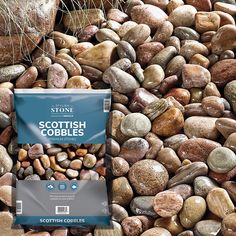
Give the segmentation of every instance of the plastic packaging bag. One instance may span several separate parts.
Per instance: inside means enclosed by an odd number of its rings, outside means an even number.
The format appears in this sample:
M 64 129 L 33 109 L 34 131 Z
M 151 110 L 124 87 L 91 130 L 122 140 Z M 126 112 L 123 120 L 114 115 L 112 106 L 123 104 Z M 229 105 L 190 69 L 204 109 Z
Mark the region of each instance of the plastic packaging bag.
M 55 226 L 76 226 L 101 225 L 105 226 L 110 224 L 110 214 L 108 208 L 108 201 L 106 183 L 104 173 L 105 168 L 104 161 L 96 157 L 97 148 L 106 142 L 106 125 L 109 113 L 111 101 L 111 90 L 53 89 L 16 89 L 14 102 L 16 111 L 18 138 L 18 143 L 24 145 L 28 144 L 28 160 L 31 165 L 35 167 L 37 179 L 41 181 L 35 181 L 35 174 L 25 177 L 25 179 L 17 181 L 16 206 L 16 224 L 30 225 Z M 77 164 L 81 162 L 81 166 Z M 46 163 L 49 162 L 50 166 Z

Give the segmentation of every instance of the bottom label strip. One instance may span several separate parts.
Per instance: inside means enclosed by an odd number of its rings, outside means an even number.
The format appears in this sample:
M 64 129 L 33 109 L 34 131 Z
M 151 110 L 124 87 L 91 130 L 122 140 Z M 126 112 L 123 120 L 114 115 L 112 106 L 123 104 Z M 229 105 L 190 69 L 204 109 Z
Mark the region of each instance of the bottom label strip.
M 76 226 L 93 225 L 110 226 L 110 217 L 108 216 L 92 216 L 80 217 L 70 216 L 72 217 L 66 216 L 55 217 L 41 216 L 17 216 L 16 219 L 15 224 L 28 225 L 35 225 L 42 226 L 40 225 L 47 226 Z

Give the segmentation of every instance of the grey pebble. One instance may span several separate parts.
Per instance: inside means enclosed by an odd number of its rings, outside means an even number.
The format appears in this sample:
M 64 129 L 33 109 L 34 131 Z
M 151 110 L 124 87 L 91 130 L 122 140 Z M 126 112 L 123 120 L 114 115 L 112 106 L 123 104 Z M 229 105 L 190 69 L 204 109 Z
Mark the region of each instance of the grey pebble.
M 192 29 L 188 27 L 180 26 L 181 27 L 176 27 L 174 31 L 174 35 L 178 37 L 179 39 L 184 40 L 196 40 L 198 41 L 200 37 L 199 33 Z
M 13 162 L 11 158 L 8 154 L 6 148 L 4 146 L 0 145 L 0 176 L 4 175 L 5 173 L 10 172 L 13 166 Z
M 0 82 L 8 82 L 15 79 L 21 75 L 25 70 L 25 67 L 22 65 L 10 65 L 12 66 L 8 66 L 0 68 Z
M 132 46 L 132 45 L 125 41 L 120 41 L 117 46 L 117 52 L 120 58 L 128 58 L 131 62 L 135 62 L 136 60 L 136 53 L 133 47 Z
M 0 111 L 0 128 L 4 129 L 5 128 L 11 124 L 11 120 L 9 116 L 6 114 Z
M 40 180 L 40 179 L 39 175 L 35 174 L 33 174 L 28 176 L 24 179 L 27 180 Z
M 194 191 L 195 195 L 200 196 L 204 198 L 205 198 L 210 190 L 216 187 L 218 187 L 217 183 L 208 177 L 206 176 L 201 176 L 197 177 L 194 181 Z
M 138 196 L 140 197 L 136 197 L 131 201 L 130 206 L 131 211 L 136 215 L 145 215 L 153 217 L 157 217 L 157 213 L 154 211 L 153 206 L 153 201 L 154 197 L 152 196 Z

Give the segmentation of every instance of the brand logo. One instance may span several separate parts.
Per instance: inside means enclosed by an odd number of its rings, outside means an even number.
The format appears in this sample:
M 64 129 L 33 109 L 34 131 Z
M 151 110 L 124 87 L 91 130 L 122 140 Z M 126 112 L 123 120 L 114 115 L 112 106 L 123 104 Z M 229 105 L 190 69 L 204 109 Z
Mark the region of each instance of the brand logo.
M 50 109 L 50 112 L 54 114 L 70 114 L 74 112 L 74 110 L 73 105 L 57 104 L 53 105 L 52 106 Z

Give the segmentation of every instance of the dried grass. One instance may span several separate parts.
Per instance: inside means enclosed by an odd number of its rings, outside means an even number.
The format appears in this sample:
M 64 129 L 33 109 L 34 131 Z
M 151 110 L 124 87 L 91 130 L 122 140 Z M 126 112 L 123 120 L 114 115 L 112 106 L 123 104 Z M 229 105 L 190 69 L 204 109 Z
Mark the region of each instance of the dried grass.
M 25 44 L 26 40 L 34 43 L 27 33 L 34 33 L 37 28 L 36 24 L 38 20 L 33 18 L 37 16 L 31 14 L 29 18 L 27 10 L 32 2 L 33 1 L 28 0 L 26 5 L 22 5 L 22 0 L 0 0 L 0 17 L 5 24 L 0 24 L 0 36 L 8 36 L 10 39 L 10 46 L 9 50 L 12 50 L 13 54 L 15 49 L 12 38 L 16 36 L 19 37 L 20 43 L 20 50 L 24 49 L 24 52 L 22 52 L 25 56 L 25 60 L 31 63 L 30 52 L 28 48 Z M 125 0 L 57 0 L 60 1 L 60 5 L 58 9 L 59 16 L 58 23 L 62 23 L 62 19 L 64 14 L 71 16 L 70 11 L 75 10 L 82 10 L 84 14 L 81 21 L 86 18 L 86 9 L 95 8 L 99 7 L 105 14 L 107 5 L 111 5 L 114 8 L 121 8 L 121 5 Z M 21 12 L 25 17 L 19 17 L 19 12 Z M 47 37 L 43 34 L 43 41 Z M 35 46 L 39 48 L 39 46 L 35 44 Z M 40 25 L 41 28 L 45 26 Z M 72 16 L 71 18 L 72 22 L 73 20 Z M 13 62 L 15 61 L 13 57 Z M 105 5 L 104 1 L 106 1 Z

